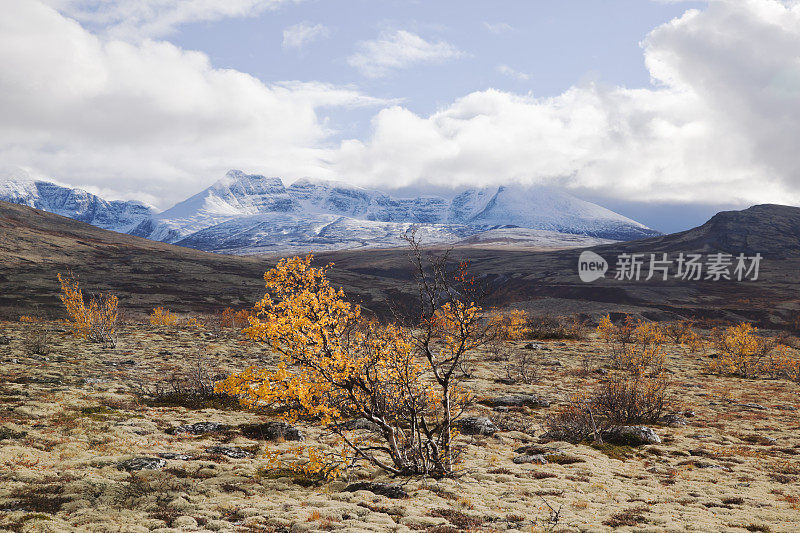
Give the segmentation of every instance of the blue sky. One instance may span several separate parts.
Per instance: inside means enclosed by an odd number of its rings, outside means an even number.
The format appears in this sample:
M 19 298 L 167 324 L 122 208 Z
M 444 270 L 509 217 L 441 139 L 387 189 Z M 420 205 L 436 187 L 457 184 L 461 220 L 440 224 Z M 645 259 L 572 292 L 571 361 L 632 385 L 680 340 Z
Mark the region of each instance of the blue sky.
M 370 95 L 388 99 L 400 98 L 415 113 L 428 114 L 464 95 L 489 88 L 544 97 L 558 95 L 576 83 L 587 80 L 636 88 L 650 85 L 650 75 L 645 66 L 640 43 L 652 29 L 684 13 L 690 7 L 702 7 L 702 2 L 668 3 L 643 0 L 492 1 L 476 0 L 417 2 L 398 0 L 365 0 L 315 1 L 286 5 L 252 18 L 237 18 L 184 25 L 166 38 L 184 48 L 206 51 L 215 67 L 245 71 L 268 83 L 286 80 L 322 81 L 340 85 L 353 84 Z M 448 42 L 464 54 L 451 60 L 392 70 L 382 77 L 366 77 L 347 63 L 359 42 L 376 39 L 383 33 L 406 29 L 431 42 Z M 327 32 L 300 48 L 282 48 L 284 29 L 298 24 L 323 25 Z M 505 65 L 521 75 L 503 74 L 498 68 Z
M 626 0 L 525 1 L 305 0 L 0 0 L 5 17 L 0 22 L 0 165 L 21 167 L 112 198 L 136 198 L 163 209 L 212 183 L 231 168 L 279 176 L 288 182 L 304 176 L 344 180 L 372 188 L 451 193 L 463 187 L 517 183 L 560 187 L 665 231 L 686 229 L 721 209 L 746 207 L 755 203 L 800 203 L 795 140 L 800 132 L 800 8 L 799 0 L 713 0 L 709 2 Z

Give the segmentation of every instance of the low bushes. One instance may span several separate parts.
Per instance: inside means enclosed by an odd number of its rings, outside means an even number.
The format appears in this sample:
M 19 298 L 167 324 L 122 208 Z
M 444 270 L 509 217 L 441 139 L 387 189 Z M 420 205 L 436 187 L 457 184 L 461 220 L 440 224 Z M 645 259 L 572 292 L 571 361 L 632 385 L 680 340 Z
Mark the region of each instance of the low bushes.
M 116 296 L 108 293 L 92 296 L 86 305 L 79 283 L 72 277 L 63 277 L 59 272 L 58 279 L 61 285 L 61 291 L 60 298 L 65 307 L 70 318 L 69 323 L 75 335 L 93 342 L 100 342 L 116 346 L 116 327 L 118 316 L 118 300 Z
M 582 340 L 586 338 L 588 333 L 588 329 L 585 322 L 576 316 L 571 317 L 557 316 L 546 314 L 540 315 L 529 315 L 527 318 L 527 323 L 525 327 L 525 338 L 532 340 Z

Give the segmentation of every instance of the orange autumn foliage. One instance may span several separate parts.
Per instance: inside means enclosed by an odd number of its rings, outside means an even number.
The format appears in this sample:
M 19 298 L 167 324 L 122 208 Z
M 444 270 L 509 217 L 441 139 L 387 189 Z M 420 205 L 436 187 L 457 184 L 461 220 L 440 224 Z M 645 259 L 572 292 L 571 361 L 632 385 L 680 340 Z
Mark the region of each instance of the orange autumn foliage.
M 218 383 L 217 391 L 237 396 L 248 407 L 279 404 L 287 409 L 289 418 L 312 418 L 334 431 L 355 454 L 392 473 L 445 475 L 451 470 L 450 452 L 453 412 L 459 410 L 465 401 L 464 393 L 453 387 L 437 387 L 430 375 L 436 373 L 425 360 L 415 357 L 410 331 L 395 325 L 384 325 L 362 318 L 360 307 L 346 301 L 342 290 L 333 288 L 325 275 L 330 266 L 319 268 L 312 266 L 312 256 L 282 259 L 276 267 L 265 274 L 267 293 L 255 306 L 255 316 L 249 316 L 249 327 L 243 331 L 251 340 L 265 342 L 282 357 L 276 369 L 270 370 L 253 366 Z M 456 314 L 472 316 L 480 311 L 474 306 L 453 303 L 441 307 L 435 318 L 436 329 L 442 338 L 440 357 L 450 357 L 472 345 L 453 331 Z M 346 421 L 362 418 L 378 427 L 383 446 L 363 445 L 343 428 Z
M 73 277 L 65 278 L 59 272 L 57 276 L 61 286 L 61 292 L 59 296 L 70 318 L 68 322 L 76 336 L 87 339 L 93 342 L 103 342 L 116 345 L 116 324 L 118 316 L 118 298 L 110 293 L 91 297 L 87 306 L 79 284 Z

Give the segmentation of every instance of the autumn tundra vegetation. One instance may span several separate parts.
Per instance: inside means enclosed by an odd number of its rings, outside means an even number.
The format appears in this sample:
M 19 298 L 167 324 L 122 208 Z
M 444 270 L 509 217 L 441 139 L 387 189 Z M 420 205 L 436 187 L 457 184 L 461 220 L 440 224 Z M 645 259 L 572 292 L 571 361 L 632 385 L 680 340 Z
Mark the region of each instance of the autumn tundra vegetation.
M 20 318 L 26 354 L 46 361 L 67 336 L 121 374 L 123 366 L 137 367 L 136 350 L 159 338 L 153 355 L 158 373 L 125 382 L 136 401 L 124 403 L 120 387 L 107 389 L 105 404 L 82 406 L 76 413 L 52 415 L 46 447 L 26 437 L 30 446 L 54 449 L 53 429 L 102 422 L 109 431 L 125 408 L 135 409 L 132 425 L 146 413 L 179 418 L 165 429 L 175 444 L 220 439 L 200 456 L 184 451 L 135 456 L 115 467 L 131 475 L 112 506 L 137 509 L 160 526 L 226 530 L 227 515 L 218 496 L 205 515 L 185 502 L 241 490 L 246 501 L 256 497 L 252 483 L 289 492 L 261 531 L 282 531 L 311 493 L 336 501 L 330 494 L 366 490 L 381 498 L 405 498 L 409 509 L 392 511 L 375 500 L 357 500 L 366 513 L 389 513 L 393 524 L 415 530 L 575 530 L 682 523 L 679 517 L 652 516 L 645 500 L 611 498 L 598 507 L 586 499 L 610 460 L 642 463 L 638 470 L 627 467 L 593 497 L 634 485 L 652 473 L 657 491 L 679 485 L 682 492 L 663 505 L 677 511 L 691 501 L 690 477 L 718 459 L 720 474 L 748 461 L 758 461 L 768 480 L 758 494 L 769 494 L 796 510 L 800 497 L 792 488 L 800 471 L 794 460 L 800 443 L 779 445 L 747 432 L 750 415 L 736 431 L 743 444 L 705 446 L 692 443 L 734 419 L 704 413 L 696 398 L 710 398 L 708 409 L 747 404 L 758 412 L 769 409 L 753 401 L 730 401 L 732 391 L 769 389 L 796 398 L 800 367 L 797 339 L 781 332 L 762 332 L 750 323 L 711 325 L 683 319 L 659 322 L 628 316 L 563 316 L 535 313 L 521 307 L 489 305 L 491 292 L 468 263 L 427 252 L 412 234 L 408 241 L 416 303 L 411 312 L 397 310 L 379 317 L 352 300 L 328 278 L 333 265 L 318 265 L 312 256 L 284 258 L 264 274 L 265 289 L 251 309 L 224 309 L 213 315 L 180 315 L 158 306 L 142 320 L 126 316 L 114 294 L 85 294 L 75 276 L 58 274 L 67 321 L 56 323 L 30 315 Z M 321 507 L 302 520 L 310 530 L 343 529 L 354 513 L 329 514 Z M 770 528 L 740 513 L 732 495 L 719 504 L 736 516 L 726 522 L 754 532 Z M 227 463 L 243 465 L 234 479 L 189 495 L 188 477 L 203 483 L 224 475 Z M 125 451 L 136 438 L 123 441 L 90 439 L 89 451 L 105 456 Z M 47 506 L 16 490 L 0 496 L 26 512 Z M 44 515 L 69 516 L 71 502 L 60 493 L 51 497 Z M 448 503 L 418 511 L 411 507 L 416 489 L 422 502 L 436 497 Z M 186 413 L 206 413 L 241 422 L 193 421 Z M 514 481 L 519 506 L 496 502 Z M 22 437 L 24 430 L 0 428 L 0 445 Z M 0 454 L 10 472 L 34 463 Z M 271 445 L 232 446 L 236 439 L 263 439 L 268 433 Z M 743 491 L 756 478 L 753 469 L 733 479 Z M 15 531 L 42 518 L 19 516 L 8 522 Z M 689 397 L 686 393 L 703 382 L 713 394 Z M 146 491 L 166 492 L 157 503 L 142 500 Z M 248 517 L 233 513 L 229 523 L 247 524 Z M 292 494 L 281 479 L 310 492 Z M 215 359 L 225 349 L 230 355 L 222 367 Z M 486 483 L 485 493 L 473 491 L 475 484 Z M 205 460 L 194 472 L 185 465 Z M 718 508 L 700 501 L 701 511 Z M 93 506 L 107 504 L 98 495 Z M 718 530 L 713 521 L 703 530 Z

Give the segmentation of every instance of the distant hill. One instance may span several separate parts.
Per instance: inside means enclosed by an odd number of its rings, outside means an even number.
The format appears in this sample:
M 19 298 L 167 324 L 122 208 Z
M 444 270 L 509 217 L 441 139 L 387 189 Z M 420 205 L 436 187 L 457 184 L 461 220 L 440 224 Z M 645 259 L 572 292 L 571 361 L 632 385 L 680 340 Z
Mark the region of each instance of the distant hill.
M 715 321 L 750 320 L 765 326 L 783 326 L 800 312 L 800 280 L 799 209 L 782 206 L 756 206 L 745 211 L 721 213 L 702 226 L 686 232 L 634 242 L 608 244 L 589 248 L 606 259 L 612 271 L 617 254 L 699 252 L 760 253 L 764 256 L 758 281 L 687 281 L 682 279 L 626 281 L 615 280 L 611 270 L 604 278 L 591 283 L 581 282 L 577 274 L 578 258 L 583 249 L 538 252 L 514 243 L 516 232 L 499 231 L 485 242 L 471 241 L 457 245 L 451 252 L 454 261 L 469 260 L 472 271 L 494 290 L 491 305 L 511 304 L 540 313 L 578 314 L 595 319 L 606 313 L 628 313 L 661 319 L 683 316 Z M 0 308 L 5 316 L 14 317 L 31 312 L 60 312 L 56 272 L 73 271 L 88 292 L 110 290 L 119 295 L 127 312 L 147 312 L 159 305 L 179 312 L 212 312 L 226 307 L 249 308 L 263 293 L 263 273 L 275 263 L 261 257 L 212 254 L 100 229 L 87 224 L 20 205 L 0 202 Z M 404 308 L 412 303 L 414 287 L 406 251 L 402 248 L 328 252 L 316 255 L 317 264 L 336 262 L 331 274 L 334 283 L 343 287 L 351 299 L 379 314 L 386 314 L 392 304 Z
M 0 201 L 0 308 L 4 315 L 18 318 L 19 314 L 35 312 L 49 313 L 59 311 L 57 272 L 73 271 L 86 291 L 113 291 L 121 297 L 122 306 L 129 311 L 146 312 L 161 304 L 176 311 L 214 311 L 226 306 L 250 307 L 257 296 L 263 292 L 263 273 L 270 265 L 259 259 L 211 254 L 105 230 L 68 218 L 20 205 Z
M 743 253 L 750 255 L 757 253 L 769 258 L 780 259 L 800 257 L 800 207 L 770 204 L 762 204 L 738 211 L 725 211 L 718 213 L 701 226 L 682 232 L 663 236 L 634 244 L 622 244 L 611 247 L 615 249 L 634 249 L 644 245 L 651 251 L 683 251 Z
M 766 327 L 783 326 L 800 316 L 800 208 L 776 205 L 758 205 L 745 210 L 721 212 L 699 227 L 683 232 L 636 241 L 607 244 L 585 248 L 598 254 L 608 262 L 609 270 L 605 277 L 590 283 L 581 282 L 578 275 L 578 261 L 583 249 L 536 252 L 519 248 L 512 242 L 506 247 L 498 247 L 496 242 L 453 249 L 452 254 L 455 260 L 469 259 L 474 270 L 495 288 L 495 303 L 501 305 L 511 303 L 540 313 L 581 314 L 595 319 L 608 312 L 633 314 L 658 319 L 682 316 L 713 321 L 750 320 Z M 740 282 L 733 280 L 686 280 L 675 277 L 677 265 L 673 264 L 665 281 L 656 276 L 648 282 L 646 266 L 639 281 L 614 279 L 617 259 L 621 254 L 641 254 L 646 262 L 651 254 L 668 254 L 668 259 L 677 260 L 679 254 L 698 253 L 707 261 L 709 254 L 717 253 L 762 255 L 758 280 Z M 343 251 L 320 255 L 319 260 L 335 262 L 338 269 L 365 276 L 364 284 L 393 279 L 399 288 L 408 279 L 407 258 L 402 251 L 380 250 L 365 254 Z

